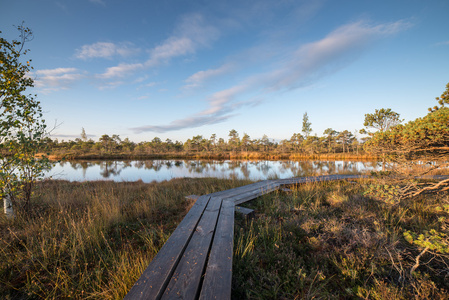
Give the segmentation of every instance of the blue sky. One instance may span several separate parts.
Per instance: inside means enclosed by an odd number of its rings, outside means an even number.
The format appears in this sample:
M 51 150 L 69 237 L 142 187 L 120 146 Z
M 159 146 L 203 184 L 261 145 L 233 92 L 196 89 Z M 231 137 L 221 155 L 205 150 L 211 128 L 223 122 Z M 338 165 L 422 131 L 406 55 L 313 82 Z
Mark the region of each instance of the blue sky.
M 449 81 L 449 1 L 397 0 L 305 1 L 258 0 L 220 1 L 74 0 L 1 0 L 0 5 L 0 28 L 3 36 L 10 40 L 18 36 L 14 26 L 23 22 L 34 31 L 34 39 L 27 44 L 34 69 L 35 87 L 32 92 L 37 94 L 49 125 L 60 124 L 51 134 L 55 138 L 68 140 L 78 138 L 83 127 L 92 139 L 97 140 L 103 134 L 115 134 L 139 142 L 157 137 L 183 141 L 196 135 L 208 138 L 213 134 L 226 139 L 231 128 L 256 140 L 264 135 L 276 140 L 287 139 L 301 130 L 303 114 L 307 111 L 314 133 L 320 136 L 326 128 L 355 131 L 361 129 L 365 113 L 371 113 L 377 108 L 391 108 L 407 121 L 425 115 Z

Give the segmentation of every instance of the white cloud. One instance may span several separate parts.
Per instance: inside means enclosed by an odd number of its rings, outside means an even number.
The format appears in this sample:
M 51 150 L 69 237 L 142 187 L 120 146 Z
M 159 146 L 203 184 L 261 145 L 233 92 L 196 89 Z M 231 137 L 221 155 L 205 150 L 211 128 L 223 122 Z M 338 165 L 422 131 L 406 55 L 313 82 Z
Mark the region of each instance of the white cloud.
M 254 105 L 256 101 L 246 101 L 234 102 L 237 96 L 247 90 L 250 86 L 243 84 L 244 85 L 237 86 L 224 90 L 215 93 L 207 100 L 210 107 L 192 116 L 173 121 L 167 125 L 149 125 L 131 128 L 135 133 L 149 132 L 148 131 L 161 133 L 189 128 L 194 128 L 206 125 L 210 125 L 220 123 L 226 121 L 236 115 L 231 112 L 244 105 Z
M 106 72 L 100 75 L 101 76 L 98 77 L 107 79 L 119 77 L 124 77 L 128 74 L 133 72 L 144 68 L 144 65 L 140 63 L 132 64 L 127 64 L 123 63 L 116 66 L 108 68 L 107 68 Z
M 149 96 L 148 95 L 144 95 L 139 97 L 138 96 L 137 100 L 144 100 L 149 98 Z
M 226 73 L 233 69 L 231 64 L 225 64 L 219 67 L 219 68 L 200 71 L 192 75 L 185 80 L 187 84 L 183 87 L 188 89 L 192 88 L 196 88 L 202 85 L 203 82 L 213 77 L 215 77 Z
M 144 85 L 146 87 L 152 87 L 160 83 L 157 82 L 150 82 Z
M 442 41 L 444 42 L 440 42 L 435 44 L 436 46 L 449 45 L 449 41 Z
M 184 119 L 172 121 L 169 125 L 155 126 L 151 125 L 132 128 L 131 129 L 136 133 L 149 132 L 147 131 L 161 133 L 179 130 L 187 128 L 195 128 L 200 126 L 220 123 L 225 121 L 231 117 L 231 115 L 221 116 L 218 117 L 213 115 L 211 116 L 198 116 L 189 117 Z
M 253 105 L 263 100 L 258 96 L 248 101 L 239 101 L 239 96 L 249 91 L 257 93 L 264 92 L 273 92 L 286 89 L 292 89 L 307 85 L 349 64 L 372 44 L 377 39 L 388 36 L 411 27 L 409 23 L 400 21 L 394 23 L 371 26 L 361 22 L 345 25 L 338 28 L 319 41 L 303 45 L 291 52 L 283 62 L 269 72 L 248 77 L 243 83 L 212 94 L 207 100 L 209 107 L 202 111 L 189 117 L 173 121 L 167 125 L 148 125 L 130 129 L 137 133 L 148 131 L 163 133 L 164 132 L 196 127 L 223 122 L 234 116 L 233 112 L 244 105 Z M 217 73 L 217 69 L 197 73 L 188 78 L 189 82 L 198 83 Z
M 104 0 L 88 0 L 93 3 L 98 4 L 105 6 L 106 4 Z
M 301 46 L 292 54 L 283 67 L 280 68 L 261 78 L 266 88 L 277 90 L 286 88 L 290 89 L 302 86 L 321 77 L 332 73 L 336 71 L 350 63 L 354 60 L 378 39 L 394 34 L 411 26 L 410 24 L 402 21 L 393 23 L 370 26 L 362 22 L 358 22 L 342 26 L 333 31 L 324 38 L 318 41 Z
M 98 87 L 100 91 L 101 90 L 113 89 L 116 88 L 118 86 L 122 85 L 126 82 L 122 81 L 115 81 L 111 82 L 108 82 L 103 84 Z
M 84 75 L 80 73 L 78 69 L 74 68 L 58 68 L 54 69 L 49 69 L 39 70 L 34 73 L 36 74 L 30 74 L 36 76 L 34 81 L 35 87 L 39 89 L 44 93 L 48 93 L 59 90 L 64 89 L 71 87 L 74 83 L 78 81 L 84 77 Z
M 151 57 L 145 64 L 149 67 L 156 65 L 162 62 L 165 62 L 172 58 L 185 55 L 195 53 L 195 47 L 194 43 L 190 38 L 184 37 L 171 37 L 164 42 L 160 45 L 154 48 L 151 52 Z
M 73 140 L 77 138 L 81 138 L 81 135 L 71 134 L 51 134 L 51 137 L 54 138 L 62 138 L 73 139 Z M 94 138 L 97 136 L 92 134 L 87 134 L 87 136 L 89 139 Z
M 142 63 L 126 64 L 121 64 L 117 66 L 109 68 L 104 73 L 99 76 L 103 78 L 122 77 L 133 72 L 141 69 L 154 67 L 163 63 L 167 63 L 174 58 L 193 54 L 201 48 L 209 46 L 211 42 L 218 38 L 219 34 L 218 30 L 214 27 L 207 24 L 201 14 L 193 14 L 184 17 L 178 26 L 173 35 L 169 37 L 163 42 L 149 51 L 150 55 L 149 59 Z
M 86 60 L 92 58 L 111 58 L 118 55 L 124 57 L 134 54 L 141 50 L 137 48 L 134 48 L 132 44 L 128 43 L 124 43 L 116 44 L 109 42 L 99 42 L 89 45 L 84 45 L 79 49 L 77 49 L 75 57 L 81 59 Z
M 236 86 L 214 93 L 208 100 L 210 107 L 207 109 L 199 113 L 200 115 L 204 115 L 217 114 L 222 113 L 228 106 L 231 102 L 235 100 L 237 96 L 243 93 L 248 90 L 251 86 L 243 84 Z

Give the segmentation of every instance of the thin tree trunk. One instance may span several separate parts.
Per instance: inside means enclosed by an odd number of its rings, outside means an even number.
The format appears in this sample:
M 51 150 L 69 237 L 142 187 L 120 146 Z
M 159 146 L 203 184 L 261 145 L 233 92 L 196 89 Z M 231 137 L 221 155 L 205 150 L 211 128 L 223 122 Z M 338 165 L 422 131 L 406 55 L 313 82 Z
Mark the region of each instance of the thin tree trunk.
M 7 218 L 12 218 L 14 217 L 14 213 L 13 208 L 11 197 L 9 193 L 10 192 L 6 192 L 3 198 L 4 206 L 4 212 Z

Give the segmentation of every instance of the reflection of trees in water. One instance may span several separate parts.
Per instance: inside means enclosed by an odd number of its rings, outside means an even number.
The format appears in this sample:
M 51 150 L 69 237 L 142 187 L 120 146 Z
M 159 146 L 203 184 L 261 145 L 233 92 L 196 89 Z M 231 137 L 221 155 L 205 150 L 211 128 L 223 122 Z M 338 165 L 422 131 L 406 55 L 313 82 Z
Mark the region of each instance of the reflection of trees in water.
M 200 174 L 205 173 L 203 172 L 209 173 L 210 170 L 212 165 L 213 165 L 213 162 L 198 160 L 194 161 L 190 161 L 184 165 L 186 166 L 189 173 Z
M 315 170 L 315 166 L 313 161 L 301 161 L 299 162 L 298 163 L 298 168 L 292 171 L 295 177 L 301 177 L 314 175 L 316 173 Z
M 314 165 L 315 173 L 320 175 L 326 172 L 327 172 L 327 162 L 325 161 L 316 161 L 312 164 Z
M 149 170 L 153 169 L 154 167 L 155 161 L 151 160 L 152 161 L 144 161 L 144 166 L 143 164 L 144 169 Z
M 195 161 L 191 161 L 187 166 L 188 166 L 188 169 L 189 173 L 202 173 L 204 170 L 204 165 L 200 163 Z
M 132 166 L 132 161 L 124 161 L 122 162 L 123 166 L 123 169 L 127 168 L 131 168 Z
M 67 163 L 75 170 L 82 170 L 83 177 L 86 177 L 86 173 L 88 169 L 92 167 L 99 166 L 100 170 L 100 175 L 104 178 L 108 178 L 112 175 L 113 176 L 118 176 L 121 172 L 123 170 L 127 168 L 132 168 L 132 161 L 70 161 L 70 162 L 61 162 L 60 165 L 62 168 Z
M 119 165 L 117 161 L 113 161 L 111 162 L 103 162 L 100 164 L 100 168 L 101 170 L 100 175 L 104 178 L 108 178 L 112 175 L 113 176 L 117 176 L 121 173 L 122 169 L 123 169 L 121 165 Z
M 248 167 L 248 162 L 246 162 L 240 166 L 240 170 L 243 175 L 245 179 L 249 179 L 250 177 L 250 173 L 251 173 Z
M 144 161 L 137 161 L 135 162 L 134 163 L 134 167 L 138 169 L 142 169 L 144 166 Z
M 262 161 L 258 164 L 256 165 L 256 169 L 264 175 L 267 176 L 269 171 L 272 169 L 271 163 L 268 161 Z
M 243 164 L 243 162 L 241 161 L 229 161 L 228 164 L 228 168 L 229 170 L 233 170 L 233 171 L 241 168 Z
M 171 168 L 172 164 L 170 161 L 152 160 L 144 160 L 142 161 L 135 161 L 133 166 L 138 169 L 153 170 L 157 172 L 160 171 L 165 165 L 168 169 L 169 168 L 168 165 L 169 164 Z
M 213 161 L 205 160 L 143 160 L 139 161 L 80 161 L 60 162 L 61 167 L 67 164 L 75 170 L 82 170 L 84 178 L 86 174 L 87 169 L 96 166 L 100 167 L 100 175 L 104 178 L 119 176 L 122 170 L 127 168 L 136 169 L 154 170 L 156 172 L 177 168 L 181 174 L 201 174 L 205 176 L 227 177 L 238 176 L 248 179 L 262 179 L 274 175 L 281 175 L 280 178 L 333 174 L 341 173 L 345 171 L 358 172 L 377 168 L 377 162 L 328 161 L 237 161 L 225 160 L 221 161 L 217 160 Z

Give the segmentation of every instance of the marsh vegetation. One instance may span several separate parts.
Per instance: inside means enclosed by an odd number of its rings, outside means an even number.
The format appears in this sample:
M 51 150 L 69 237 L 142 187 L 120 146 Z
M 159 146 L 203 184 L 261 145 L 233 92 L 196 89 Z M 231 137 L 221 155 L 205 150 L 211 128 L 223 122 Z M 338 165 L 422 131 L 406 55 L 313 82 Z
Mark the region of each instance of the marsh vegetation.
M 446 299 L 449 289 L 448 256 L 449 198 L 447 192 L 394 202 L 379 187 L 387 184 L 380 179 L 358 181 L 305 184 L 292 188 L 292 193 L 271 193 L 246 205 L 256 210 L 256 219 L 247 221 L 239 217 L 236 222 L 234 242 L 233 296 L 236 299 L 299 299 L 305 298 L 428 299 Z M 5 299 L 65 298 L 122 299 L 192 205 L 184 197 L 191 194 L 205 194 L 247 184 L 251 181 L 204 178 L 199 179 L 177 179 L 160 183 L 126 182 L 90 182 L 44 181 L 37 185 L 32 216 L 18 216 L 12 220 L 1 217 L 0 222 L 0 295 Z M 420 234 L 436 247 L 423 252 L 425 245 L 418 242 Z M 438 231 L 440 239 L 434 239 L 428 234 Z M 415 235 L 411 240 L 407 234 Z

